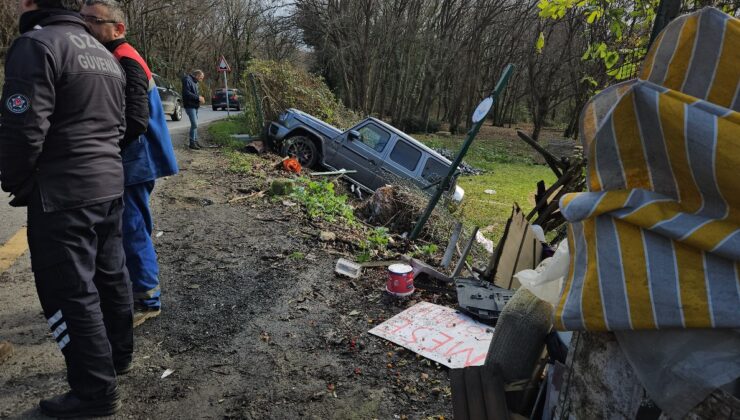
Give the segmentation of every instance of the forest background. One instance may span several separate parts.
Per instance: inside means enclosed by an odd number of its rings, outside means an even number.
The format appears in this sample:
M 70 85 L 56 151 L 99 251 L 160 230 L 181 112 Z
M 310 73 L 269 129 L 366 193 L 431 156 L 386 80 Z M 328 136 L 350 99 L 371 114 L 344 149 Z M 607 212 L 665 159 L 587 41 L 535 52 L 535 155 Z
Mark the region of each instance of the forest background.
M 659 0 L 294 0 L 121 0 L 128 20 L 128 39 L 145 57 L 153 70 L 178 87 L 181 75 L 197 67 L 207 71 L 206 91 L 222 86 L 215 67 L 220 54 L 225 56 L 233 69 L 230 86 L 248 88 L 244 72 L 254 60 L 282 61 L 321 76 L 338 100 L 361 115 L 374 115 L 409 131 L 434 131 L 442 123 L 452 133 L 463 131 L 476 104 L 492 88 L 505 65 L 512 62 L 518 70 L 491 116 L 492 125 L 531 123 L 531 136 L 537 140 L 544 126 L 556 128 L 567 137 L 576 136 L 578 112 L 594 93 L 618 81 L 634 77 L 645 54 Z M 0 4 L 0 62 L 17 32 L 16 1 L 5 1 Z M 682 1 L 682 13 L 711 5 L 738 16 L 740 1 Z

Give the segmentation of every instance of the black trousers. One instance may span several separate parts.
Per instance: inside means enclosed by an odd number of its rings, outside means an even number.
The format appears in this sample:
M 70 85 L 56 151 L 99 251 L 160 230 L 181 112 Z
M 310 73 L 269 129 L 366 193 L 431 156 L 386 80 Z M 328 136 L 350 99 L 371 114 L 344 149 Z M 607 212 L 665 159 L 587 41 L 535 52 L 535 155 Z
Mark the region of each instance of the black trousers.
M 116 387 L 115 366 L 124 366 L 131 361 L 133 349 L 133 307 L 132 294 L 122 244 L 122 220 L 123 204 L 121 199 L 76 209 L 45 213 L 42 208 L 40 194 L 35 190 L 28 207 L 28 239 L 37 292 L 51 331 L 65 358 L 68 381 L 73 392 L 81 399 L 95 399 L 112 393 Z

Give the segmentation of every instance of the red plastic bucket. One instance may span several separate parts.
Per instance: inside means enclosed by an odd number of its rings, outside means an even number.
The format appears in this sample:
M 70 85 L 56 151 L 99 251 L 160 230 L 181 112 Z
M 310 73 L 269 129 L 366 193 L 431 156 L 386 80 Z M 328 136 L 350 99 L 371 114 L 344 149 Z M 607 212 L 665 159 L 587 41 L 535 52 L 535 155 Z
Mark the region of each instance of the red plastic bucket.
M 388 267 L 388 278 L 386 286 L 387 292 L 392 295 L 401 297 L 413 294 L 415 290 L 413 281 L 414 277 L 413 269 L 411 266 L 404 264 L 395 264 Z

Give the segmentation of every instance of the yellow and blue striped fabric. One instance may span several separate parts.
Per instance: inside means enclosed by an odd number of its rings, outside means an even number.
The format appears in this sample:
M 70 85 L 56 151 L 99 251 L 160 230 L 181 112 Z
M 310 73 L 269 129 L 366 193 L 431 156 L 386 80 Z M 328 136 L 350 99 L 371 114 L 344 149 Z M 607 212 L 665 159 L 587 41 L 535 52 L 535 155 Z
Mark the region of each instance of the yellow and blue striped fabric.
M 561 201 L 561 210 L 568 221 L 571 265 L 556 312 L 556 326 L 563 330 L 634 330 L 676 328 L 740 328 L 740 21 L 711 7 L 672 21 L 655 42 L 644 63 L 639 79 L 613 86 L 596 96 L 585 108 L 581 117 L 581 136 L 588 161 L 587 176 L 589 192 L 565 195 Z

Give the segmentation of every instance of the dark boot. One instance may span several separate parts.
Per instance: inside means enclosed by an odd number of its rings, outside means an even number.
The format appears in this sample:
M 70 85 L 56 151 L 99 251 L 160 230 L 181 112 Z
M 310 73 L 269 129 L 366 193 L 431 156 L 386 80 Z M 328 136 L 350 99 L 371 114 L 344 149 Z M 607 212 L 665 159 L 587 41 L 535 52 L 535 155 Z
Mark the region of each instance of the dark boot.
M 53 398 L 40 401 L 39 406 L 43 414 L 51 417 L 62 418 L 85 417 L 97 417 L 110 416 L 116 413 L 122 406 L 117 389 L 115 392 L 105 397 L 93 400 L 82 400 L 71 392 L 66 393 Z
M 203 146 L 197 141 L 195 141 L 195 144 L 198 149 L 202 149 L 205 147 Z
M 199 150 L 202 148 L 196 143 L 198 142 L 190 142 L 189 144 L 189 148 L 193 150 Z

